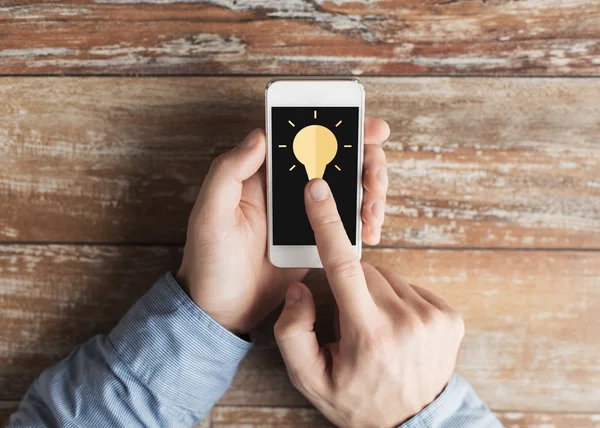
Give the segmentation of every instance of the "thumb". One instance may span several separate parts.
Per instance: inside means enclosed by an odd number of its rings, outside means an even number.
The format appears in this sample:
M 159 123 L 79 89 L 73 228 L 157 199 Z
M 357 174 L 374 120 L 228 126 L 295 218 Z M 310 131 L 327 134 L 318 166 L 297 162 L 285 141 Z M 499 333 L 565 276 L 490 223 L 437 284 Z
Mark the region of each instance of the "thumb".
M 311 292 L 304 284 L 297 282 L 291 284 L 288 289 L 283 310 L 274 327 L 274 335 L 288 371 L 292 383 L 302 392 L 306 392 L 322 390 L 328 386 L 327 359 L 324 350 L 319 347 L 316 335 L 313 329 L 316 317 L 315 303 Z
M 247 135 L 243 141 L 236 148 L 217 157 L 212 163 L 209 171 L 203 183 L 198 200 L 200 206 L 209 211 L 211 216 L 224 216 L 232 213 L 239 204 L 242 196 L 243 182 L 255 174 L 264 162 L 266 149 L 265 134 L 261 129 L 255 129 Z

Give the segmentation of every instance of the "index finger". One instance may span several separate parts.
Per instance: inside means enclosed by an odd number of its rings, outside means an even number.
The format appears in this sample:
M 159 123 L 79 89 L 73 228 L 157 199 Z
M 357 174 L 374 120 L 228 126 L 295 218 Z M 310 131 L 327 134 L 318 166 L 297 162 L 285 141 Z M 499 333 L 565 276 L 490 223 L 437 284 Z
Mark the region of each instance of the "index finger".
M 329 187 L 323 179 L 314 179 L 305 187 L 305 204 L 308 217 L 314 233 L 318 252 L 337 304 L 341 312 L 351 312 L 354 316 L 365 312 L 374 306 L 374 302 L 369 292 L 363 271 L 355 249 L 352 246 L 338 212 L 337 207 Z

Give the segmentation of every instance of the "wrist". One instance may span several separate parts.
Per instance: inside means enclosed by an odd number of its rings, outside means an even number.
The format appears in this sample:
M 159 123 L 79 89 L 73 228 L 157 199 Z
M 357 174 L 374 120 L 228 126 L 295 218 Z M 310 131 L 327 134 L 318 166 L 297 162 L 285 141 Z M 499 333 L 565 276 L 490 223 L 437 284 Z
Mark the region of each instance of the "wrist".
M 216 310 L 214 306 L 217 304 L 218 297 L 206 298 L 201 293 L 201 286 L 191 280 L 183 264 L 174 277 L 181 288 L 188 296 L 203 312 L 228 331 L 245 340 L 248 340 L 248 334 L 252 329 L 248 327 L 248 323 L 243 322 L 239 313 L 235 313 L 235 310 L 230 307 L 226 311 Z M 219 305 L 223 307 L 228 305 Z
M 442 417 L 446 414 L 453 414 L 457 411 L 457 407 L 462 401 L 462 394 L 459 387 L 457 390 L 457 381 L 458 379 L 456 375 L 453 375 L 444 386 L 439 394 L 428 404 L 424 406 L 410 417 L 404 420 L 399 426 L 399 428 L 423 428 L 438 424 L 433 423 L 438 417 Z
M 143 385 L 151 391 L 153 395 L 165 397 L 176 406 L 200 410 L 207 403 L 216 402 L 225 391 L 237 370 L 238 364 L 253 345 L 232 334 L 217 323 L 200 309 L 183 291 L 182 287 L 169 273 L 159 280 L 127 313 L 105 339 L 110 345 L 111 350 L 106 353 L 107 360 L 111 366 L 118 364 L 120 368 L 124 364 Z M 208 378 L 220 381 L 213 384 L 214 388 L 203 388 L 203 394 L 198 395 L 198 386 L 206 384 Z

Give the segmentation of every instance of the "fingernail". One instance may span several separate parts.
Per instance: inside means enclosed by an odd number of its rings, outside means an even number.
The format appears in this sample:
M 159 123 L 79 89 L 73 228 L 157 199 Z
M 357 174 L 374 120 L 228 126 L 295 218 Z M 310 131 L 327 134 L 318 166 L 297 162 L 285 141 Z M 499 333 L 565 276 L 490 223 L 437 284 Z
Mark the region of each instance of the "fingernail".
M 259 139 L 259 137 L 258 139 L 259 134 L 258 130 L 254 130 L 249 133 L 241 143 L 242 147 L 249 149 L 255 146 Z
M 383 223 L 384 217 L 384 211 L 385 207 L 383 201 L 379 200 L 378 200 L 373 203 L 371 210 L 372 208 L 372 213 L 374 217 L 378 220 L 379 224 Z
M 288 306 L 294 306 L 299 303 L 302 298 L 302 289 L 296 284 L 291 284 L 288 289 L 286 294 L 286 298 L 285 305 Z
M 377 172 L 377 176 L 379 181 L 385 186 L 387 187 L 388 183 L 388 181 L 387 168 L 380 167 Z
M 325 199 L 329 196 L 330 192 L 329 187 L 325 181 L 321 179 L 315 179 L 311 184 L 309 189 L 309 193 L 311 197 L 314 201 L 321 201 Z

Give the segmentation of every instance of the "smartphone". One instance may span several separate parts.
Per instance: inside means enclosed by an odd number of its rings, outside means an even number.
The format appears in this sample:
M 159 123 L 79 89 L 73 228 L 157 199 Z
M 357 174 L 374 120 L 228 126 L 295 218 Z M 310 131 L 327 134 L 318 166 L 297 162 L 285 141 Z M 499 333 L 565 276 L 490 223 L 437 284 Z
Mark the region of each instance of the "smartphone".
M 365 93 L 363 85 L 356 78 L 324 79 L 307 78 L 289 79 L 272 79 L 267 86 L 265 95 L 267 148 L 268 255 L 272 264 L 278 267 L 291 268 L 302 267 L 317 268 L 322 266 L 315 243 L 315 238 L 306 213 L 304 202 L 304 188 L 310 180 L 317 177 L 322 178 L 329 184 L 348 237 L 359 258 L 361 254 L 361 231 L 362 173 L 364 134 L 364 103 Z

